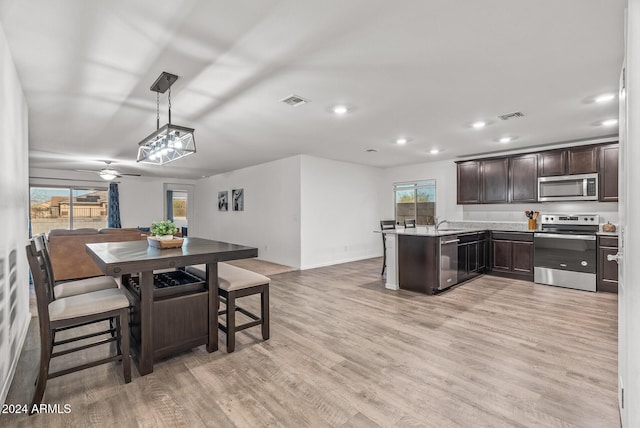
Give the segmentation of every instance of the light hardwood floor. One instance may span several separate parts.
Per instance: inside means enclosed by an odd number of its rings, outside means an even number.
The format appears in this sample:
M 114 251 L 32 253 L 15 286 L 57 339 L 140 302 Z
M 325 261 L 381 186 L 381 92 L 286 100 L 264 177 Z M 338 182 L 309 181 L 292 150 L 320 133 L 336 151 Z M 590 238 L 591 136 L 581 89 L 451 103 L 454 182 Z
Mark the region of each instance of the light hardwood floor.
M 132 384 L 124 385 L 119 364 L 106 365 L 50 380 L 45 393 L 46 403 L 71 404 L 71 414 L 23 416 L 1 415 L 0 426 L 178 426 L 395 427 L 405 426 L 450 427 L 619 427 L 616 387 L 617 348 L 617 295 L 564 289 L 490 276 L 484 276 L 435 297 L 410 292 L 385 290 L 379 273 L 381 258 L 335 266 L 273 275 L 271 287 L 271 340 L 262 342 L 259 327 L 238 333 L 235 354 L 224 353 L 224 334 L 220 334 L 220 352 L 209 354 L 201 347 L 156 364 L 154 373 L 141 378 L 134 368 Z M 7 403 L 28 403 L 33 387 L 38 348 L 34 320 Z M 257 307 L 257 299 L 252 299 L 249 306 Z

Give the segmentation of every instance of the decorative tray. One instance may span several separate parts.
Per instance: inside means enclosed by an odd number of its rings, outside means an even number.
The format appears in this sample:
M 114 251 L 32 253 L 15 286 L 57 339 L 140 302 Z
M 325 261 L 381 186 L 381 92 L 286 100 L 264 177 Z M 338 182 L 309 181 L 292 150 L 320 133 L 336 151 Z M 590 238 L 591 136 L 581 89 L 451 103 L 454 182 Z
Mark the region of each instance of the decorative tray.
M 148 245 L 150 246 L 163 249 L 168 248 L 177 248 L 182 246 L 184 240 L 181 238 L 176 238 L 169 240 L 160 240 L 154 237 L 149 236 L 147 237 Z

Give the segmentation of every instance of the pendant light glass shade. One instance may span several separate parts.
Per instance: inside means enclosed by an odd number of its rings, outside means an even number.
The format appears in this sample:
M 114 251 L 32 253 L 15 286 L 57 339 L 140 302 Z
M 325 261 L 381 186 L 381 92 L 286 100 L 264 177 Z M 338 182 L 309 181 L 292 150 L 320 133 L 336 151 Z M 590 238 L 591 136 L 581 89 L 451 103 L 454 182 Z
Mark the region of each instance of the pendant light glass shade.
M 137 161 L 140 162 L 161 165 L 195 153 L 196 149 L 194 135 L 194 129 L 184 127 L 171 124 L 166 124 L 140 142 L 138 150 Z

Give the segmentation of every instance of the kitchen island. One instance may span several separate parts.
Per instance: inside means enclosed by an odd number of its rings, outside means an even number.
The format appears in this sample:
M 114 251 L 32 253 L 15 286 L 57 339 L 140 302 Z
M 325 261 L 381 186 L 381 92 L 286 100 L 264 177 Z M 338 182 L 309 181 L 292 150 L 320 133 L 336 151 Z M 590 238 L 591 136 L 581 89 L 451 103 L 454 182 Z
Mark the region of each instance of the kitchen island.
M 385 287 L 389 289 L 405 289 L 430 294 L 437 292 L 476 276 L 485 271 L 488 248 L 488 234 L 486 229 L 478 228 L 452 229 L 447 228 L 438 230 L 432 228 L 418 227 L 418 228 L 386 230 L 382 232 L 386 243 L 387 275 Z

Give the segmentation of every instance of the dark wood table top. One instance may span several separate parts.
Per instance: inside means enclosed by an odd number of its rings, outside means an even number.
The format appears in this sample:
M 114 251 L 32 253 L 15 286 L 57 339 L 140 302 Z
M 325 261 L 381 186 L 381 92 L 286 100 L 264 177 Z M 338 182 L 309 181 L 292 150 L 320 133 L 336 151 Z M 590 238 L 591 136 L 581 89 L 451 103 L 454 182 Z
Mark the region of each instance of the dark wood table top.
M 100 269 L 107 275 L 119 275 L 137 272 L 179 267 L 197 264 L 216 263 L 222 261 L 256 257 L 258 252 L 257 248 L 224 242 L 193 237 L 186 237 L 181 248 L 172 248 L 162 249 L 149 246 L 146 240 L 119 242 L 96 243 L 86 244 L 87 252 L 94 260 Z

